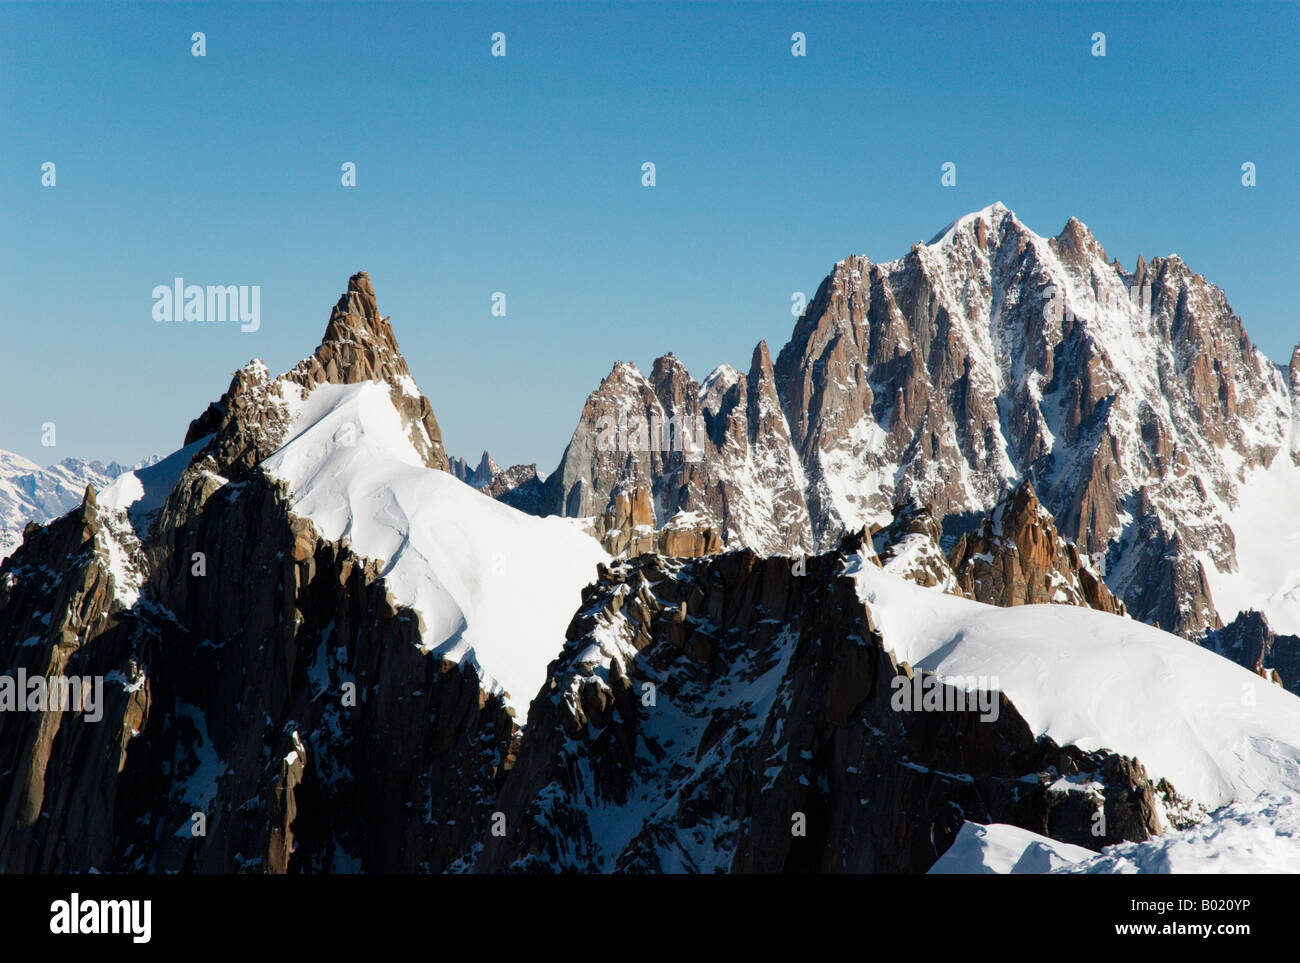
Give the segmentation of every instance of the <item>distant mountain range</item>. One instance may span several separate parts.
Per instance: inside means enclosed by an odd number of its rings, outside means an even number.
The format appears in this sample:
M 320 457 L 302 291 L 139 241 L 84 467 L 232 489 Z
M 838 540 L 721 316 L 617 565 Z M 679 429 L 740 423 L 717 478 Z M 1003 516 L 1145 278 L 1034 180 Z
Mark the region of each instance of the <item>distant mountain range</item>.
M 47 468 L 43 468 L 15 453 L 0 450 L 0 560 L 8 556 L 21 542 L 23 528 L 30 522 L 44 523 L 64 514 L 80 504 L 87 485 L 104 488 L 124 472 L 152 464 L 157 458 L 148 459 L 131 466 L 72 458 L 67 458 Z

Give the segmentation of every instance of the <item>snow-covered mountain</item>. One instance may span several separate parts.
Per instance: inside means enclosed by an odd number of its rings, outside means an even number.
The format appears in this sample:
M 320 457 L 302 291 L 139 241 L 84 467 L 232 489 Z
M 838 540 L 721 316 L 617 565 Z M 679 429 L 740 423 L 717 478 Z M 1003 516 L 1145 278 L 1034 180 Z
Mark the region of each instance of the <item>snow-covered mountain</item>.
M 1300 632 L 1300 429 L 1300 350 L 1288 372 L 1256 350 L 1222 292 L 1173 254 L 1123 269 L 1076 218 L 1052 239 L 1036 235 L 1000 203 L 961 218 L 901 258 L 879 264 L 859 255 L 840 261 L 820 286 L 773 366 L 760 344 L 747 377 L 723 365 L 697 385 L 672 356 L 659 359 L 649 380 L 622 362 L 590 397 L 559 467 L 548 481 L 545 512 L 598 517 L 621 491 L 642 487 L 653 493 L 651 527 L 687 511 L 720 533 L 725 544 L 769 551 L 832 546 L 844 531 L 889 524 L 894 504 L 915 500 L 929 507 L 951 536 L 964 531 L 1020 482 L 1030 478 L 1061 533 L 1087 555 L 1104 556 L 1107 583 L 1134 616 L 1194 638 L 1250 607 L 1264 611 L 1277 631 Z M 696 461 L 674 451 L 596 450 L 601 420 L 647 423 L 691 424 L 699 413 L 707 430 Z
M 107 464 L 69 457 L 45 469 L 15 453 L 0 450 L 0 561 L 12 553 L 21 542 L 23 530 L 29 522 L 43 523 L 64 514 L 81 503 L 87 484 L 101 490 L 125 471 L 132 470 L 115 462 Z M 152 464 L 157 459 L 147 459 L 132 467 L 142 468 Z
M 1015 484 L 977 488 L 979 474 L 950 464 L 956 493 L 988 493 L 987 507 L 964 507 L 965 533 L 948 547 L 938 517 L 915 496 L 889 504 L 883 527 L 842 516 L 843 537 L 829 546 L 812 510 L 838 447 L 807 449 L 807 432 L 776 388 L 783 370 L 760 344 L 748 375 L 724 369 L 698 385 L 669 357 L 646 379 L 620 364 L 590 401 L 559 471 L 546 479 L 484 460 L 484 491 L 457 478 L 430 405 L 415 384 L 365 272 L 350 277 L 314 353 L 278 377 L 253 360 L 189 427 L 177 452 L 87 491 L 67 514 L 30 529 L 0 569 L 0 665 L 34 676 L 74 675 L 104 680 L 99 711 L 0 711 L 0 813 L 0 870 L 85 872 L 928 871 L 946 858 L 968 868 L 1115 869 L 1177 861 L 1213 845 L 1217 825 L 1291 825 L 1300 788 L 1300 698 L 1231 660 L 1288 647 L 1249 617 L 1211 638 L 1219 652 L 1126 617 L 1088 556 L 1063 536 L 1037 490 L 1053 483 L 1050 458 Z M 838 293 L 824 284 L 804 346 L 827 336 L 825 358 L 873 330 L 836 321 Z M 997 210 L 951 228 L 942 243 L 989 245 L 1015 225 Z M 889 457 L 894 415 L 843 436 L 862 458 Z M 1288 472 L 1283 449 L 1266 470 L 1237 461 L 1234 492 Z M 538 501 L 560 497 L 568 517 L 536 517 L 509 504 L 526 491 Z M 654 418 L 681 413 L 696 425 L 656 448 Z M 921 442 L 911 455 L 922 478 L 944 449 Z M 967 425 L 980 423 L 978 379 L 968 378 Z M 915 301 L 929 255 L 916 253 L 907 296 Z M 1208 448 L 1227 461 L 1240 425 Z M 839 371 L 809 397 L 847 390 Z M 1082 420 L 1103 436 L 1111 418 L 1095 411 Z M 830 408 L 808 424 L 832 438 Z M 935 346 L 896 355 L 935 360 Z M 1123 410 L 1117 386 L 1103 407 Z
M 899 660 L 947 679 L 996 678 L 996 687 L 1012 701 L 1034 732 L 1086 750 L 1107 749 L 1140 759 L 1155 782 L 1166 778 L 1185 796 L 1208 810 L 1254 798 L 1261 790 L 1300 793 L 1300 699 L 1255 674 L 1176 636 L 1116 615 L 1065 605 L 992 606 L 948 596 L 884 572 L 858 558 L 846 566 L 883 640 Z
M 155 465 L 123 474 L 98 494 L 92 486 L 71 512 L 31 534 L 0 570 L 0 662 L 36 674 L 86 674 L 106 679 L 101 722 L 80 714 L 0 713 L 0 758 L 35 744 L 28 764 L 0 772 L 0 869 L 262 871 L 374 869 L 441 871 L 470 846 L 485 822 L 493 788 L 513 758 L 522 716 L 605 552 L 570 519 L 540 519 L 504 505 L 451 476 L 434 414 L 409 375 L 387 318 L 380 317 L 368 275 L 352 276 L 315 353 L 278 378 L 257 360 L 236 372 L 226 393 L 190 424 L 182 449 Z M 206 814 L 207 836 L 191 836 L 187 828 L 194 811 Z
M 528 730 L 497 802 L 515 832 L 486 840 L 471 864 L 478 871 L 925 871 L 974 824 L 1008 826 L 1090 857 L 1126 843 L 1156 846 L 1164 833 L 1198 826 L 1226 806 L 1257 806 L 1261 793 L 1289 808 L 1300 793 L 1300 700 L 1273 684 L 1184 639 L 1120 616 L 1071 605 L 992 606 L 955 597 L 883 570 L 851 546 L 802 561 L 741 551 L 691 560 L 644 556 L 603 569 L 530 711 Z

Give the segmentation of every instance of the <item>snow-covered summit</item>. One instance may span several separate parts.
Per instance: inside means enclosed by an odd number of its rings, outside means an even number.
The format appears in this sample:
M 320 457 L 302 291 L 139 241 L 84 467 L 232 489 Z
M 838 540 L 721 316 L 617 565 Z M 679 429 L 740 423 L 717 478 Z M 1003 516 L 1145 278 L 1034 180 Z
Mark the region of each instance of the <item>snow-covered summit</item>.
M 1000 227 L 1002 219 L 1009 215 L 1014 219 L 1014 214 L 999 200 L 982 209 L 964 215 L 948 225 L 927 243 L 927 246 L 936 246 L 950 243 L 959 232 L 971 227 L 980 221 L 993 228 Z

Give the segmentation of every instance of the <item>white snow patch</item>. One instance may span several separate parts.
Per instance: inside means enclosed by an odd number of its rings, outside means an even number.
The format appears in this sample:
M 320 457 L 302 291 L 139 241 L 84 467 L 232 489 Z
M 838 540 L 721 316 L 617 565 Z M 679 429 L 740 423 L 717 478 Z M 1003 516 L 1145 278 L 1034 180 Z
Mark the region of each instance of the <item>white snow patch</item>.
M 1205 553 L 1200 555 L 1216 609 L 1225 623 L 1232 621 L 1238 613 L 1251 609 L 1263 612 L 1274 632 L 1300 635 L 1300 468 L 1292 461 L 1289 451 L 1279 450 L 1270 468 L 1252 473 L 1241 486 L 1237 505 L 1228 511 L 1226 520 L 1235 537 L 1237 571 L 1221 572 Z
M 508 693 L 507 703 L 521 711 L 543 685 L 547 663 L 560 650 L 567 626 L 580 601 L 581 588 L 595 579 L 595 565 L 609 558 L 596 541 L 566 519 L 527 516 L 459 482 L 451 474 L 427 468 L 411 443 L 386 385 L 370 381 L 356 385 L 319 385 L 298 405 L 286 444 L 262 464 L 268 474 L 287 482 L 294 511 L 310 519 L 325 539 L 348 538 L 355 553 L 382 562 L 384 581 L 398 604 L 413 608 L 424 620 L 422 647 L 432 654 L 476 666 L 488 691 Z
M 1163 631 L 1123 617 L 1072 606 L 1034 605 L 1000 608 L 928 591 L 856 558 L 848 566 L 887 646 L 899 659 L 945 677 L 993 676 L 1035 732 L 1090 751 L 1106 749 L 1138 758 L 1153 781 L 1166 776 L 1177 791 L 1210 809 L 1254 797 L 1263 791 L 1300 792 L 1300 699 L 1216 654 Z
M 1006 824 L 983 825 L 967 821 L 962 826 L 952 845 L 929 870 L 929 874 L 1041 874 L 1089 859 L 1097 854 L 1086 848 L 1060 842 L 1025 829 Z

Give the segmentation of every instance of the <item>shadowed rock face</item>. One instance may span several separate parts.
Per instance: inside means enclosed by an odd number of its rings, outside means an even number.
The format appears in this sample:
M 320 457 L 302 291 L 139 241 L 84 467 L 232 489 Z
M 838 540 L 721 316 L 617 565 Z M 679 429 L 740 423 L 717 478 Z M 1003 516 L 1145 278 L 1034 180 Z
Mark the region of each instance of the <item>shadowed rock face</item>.
M 103 524 L 92 504 L 33 535 L 3 572 L 8 588 L 0 598 L 0 656 L 5 664 L 107 675 L 102 720 L 69 714 L 0 714 L 0 754 L 23 762 L 0 775 L 0 797 L 6 804 L 0 861 L 5 871 L 282 872 L 296 870 L 438 871 L 447 869 L 488 815 L 481 808 L 508 762 L 517 734 L 511 712 L 482 691 L 472 671 L 421 654 L 416 616 L 393 605 L 374 565 L 316 537 L 310 525 L 287 514 L 282 494 L 266 482 L 252 481 L 213 494 L 178 526 L 155 534 L 148 547 L 152 563 L 141 603 L 123 610 L 108 560 L 95 543 Z M 434 829 L 408 815 L 415 805 L 439 813 L 446 824 Z M 34 609 L 58 612 L 59 633 L 44 631 Z M 209 562 L 205 577 L 192 577 L 189 561 L 199 551 Z M 205 836 L 191 836 L 193 813 L 203 812 Z M 41 581 L 43 572 L 63 569 L 58 580 Z
M 1134 616 L 1192 638 L 1219 624 L 1200 555 L 1224 571 L 1235 565 L 1234 536 L 1213 504 L 1234 505 L 1243 473 L 1267 464 L 1286 443 L 1300 460 L 1299 359 L 1286 375 L 1255 349 L 1222 292 L 1175 256 L 1140 261 L 1131 274 L 1111 259 L 1084 225 L 1073 217 L 1056 238 L 1038 238 L 1000 204 L 959 220 L 935 239 L 886 264 L 855 255 L 833 266 L 773 364 L 760 344 L 747 377 L 723 366 L 698 389 L 672 357 L 660 358 L 650 379 L 621 363 L 591 397 L 547 491 L 544 512 L 597 518 L 617 491 L 641 485 L 652 490 L 656 525 L 680 509 L 701 511 L 717 524 L 727 548 L 743 546 L 765 553 L 831 548 L 844 532 L 889 523 L 895 503 L 920 502 L 941 521 L 992 512 L 1006 491 L 1031 476 L 1061 535 L 1087 555 L 1107 553 L 1108 586 Z M 601 414 L 692 414 L 704 413 L 710 439 L 697 463 L 594 452 Z
M 46 526 L 28 526 L 21 548 L 0 567 L 0 666 L 14 674 L 109 679 L 102 687 L 101 721 L 84 723 L 84 713 L 0 711 L 0 872 L 47 872 L 110 865 L 115 848 L 118 778 L 129 744 L 150 713 L 150 692 L 139 684 L 143 674 L 142 658 L 152 635 L 123 605 L 110 564 L 107 525 L 89 488 L 81 506 Z
M 1002 606 L 1051 603 L 1085 606 L 1115 614 L 1125 614 L 1124 605 L 1111 594 L 1092 563 L 1058 535 L 1054 520 L 1038 500 L 1031 483 L 1026 480 L 1008 494 L 974 532 L 961 536 L 948 556 L 963 595 L 979 601 Z
M 526 733 L 497 803 L 510 832 L 484 842 L 476 871 L 795 871 L 924 872 L 946 850 L 963 820 L 1008 822 L 1090 847 L 1158 833 L 1154 790 L 1137 761 L 1106 753 L 1086 753 L 1033 735 L 1010 701 L 996 695 L 997 721 L 982 721 L 979 711 L 895 712 L 893 679 L 914 676 L 883 647 L 838 553 L 806 559 L 804 576 L 793 575 L 791 560 L 743 551 L 690 561 L 645 557 L 613 566 L 588 590 L 546 687 L 532 703 Z M 1086 773 L 1105 785 L 1100 795 L 1050 790 L 1059 777 Z M 1107 837 L 1091 836 L 1096 808 L 1104 807 Z
M 1241 612 L 1231 623 L 1218 630 L 1208 633 L 1200 644 L 1265 677 L 1276 681 L 1293 694 L 1300 695 L 1300 637 L 1275 633 L 1262 613 L 1255 611 Z

